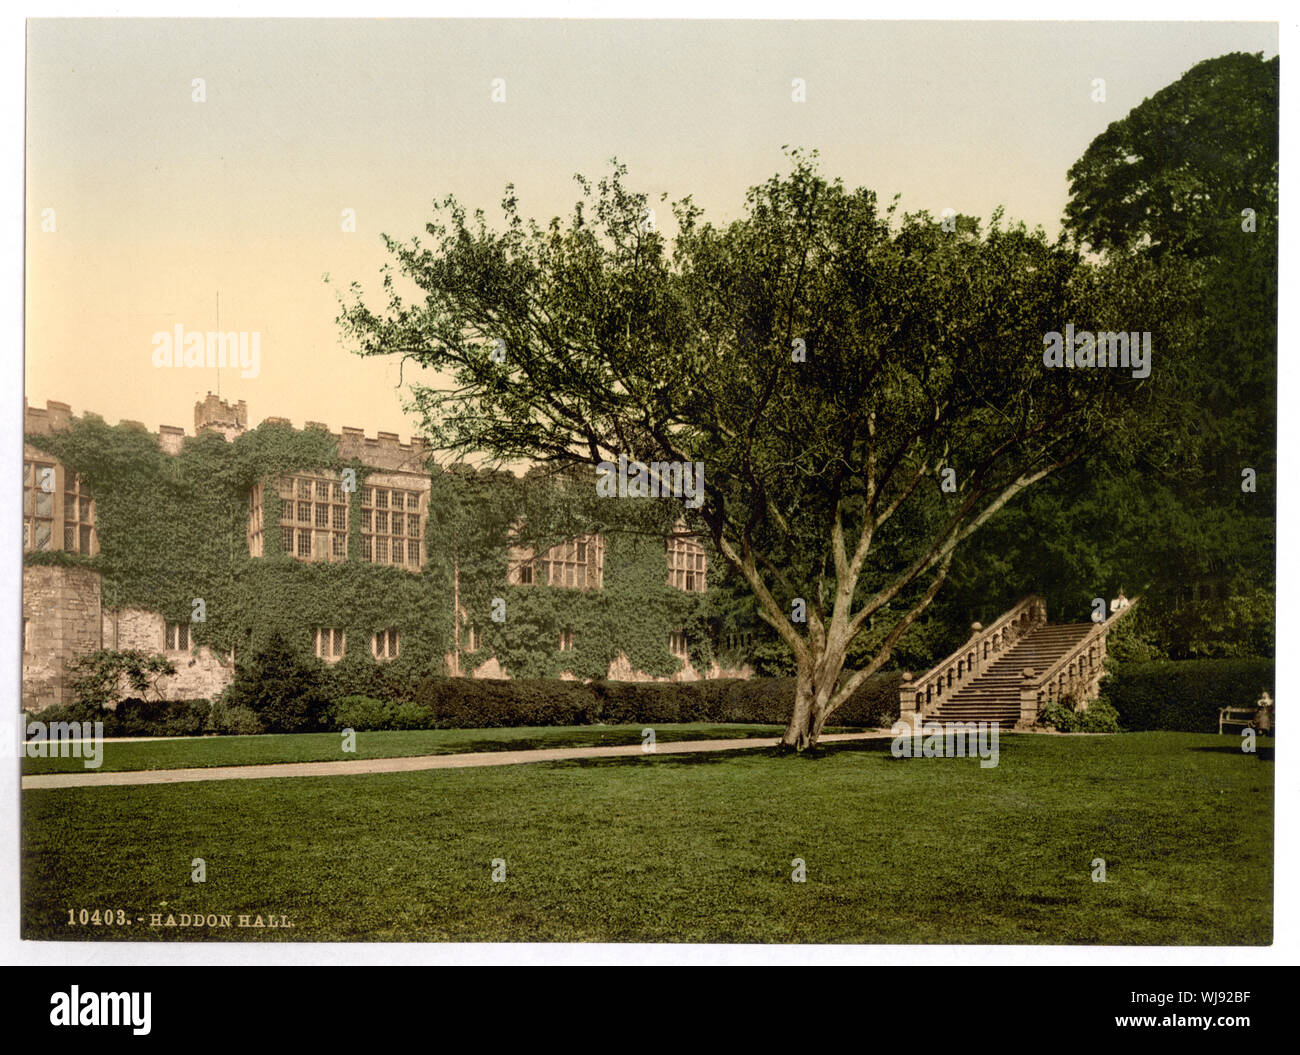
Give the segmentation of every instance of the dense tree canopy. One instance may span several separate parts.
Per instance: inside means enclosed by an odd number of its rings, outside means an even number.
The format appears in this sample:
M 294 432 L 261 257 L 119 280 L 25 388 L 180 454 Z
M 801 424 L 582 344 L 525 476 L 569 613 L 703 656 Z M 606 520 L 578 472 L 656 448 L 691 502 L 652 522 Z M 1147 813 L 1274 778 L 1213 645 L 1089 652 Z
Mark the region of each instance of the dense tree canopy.
M 1115 462 L 1092 463 L 1071 475 L 1069 493 L 1051 486 L 1036 496 L 1026 516 L 1051 516 L 1065 524 L 1094 524 L 1099 508 L 1110 506 L 1117 531 L 1056 534 L 1059 547 L 1090 556 L 1094 575 L 1152 591 L 1140 623 L 1148 629 L 1150 647 L 1165 655 L 1237 654 L 1242 648 L 1272 647 L 1259 630 L 1261 605 L 1271 605 L 1275 542 L 1277 302 L 1278 59 L 1238 53 L 1204 61 L 1105 130 L 1071 169 L 1071 197 L 1064 216 L 1068 231 L 1112 262 L 1130 257 L 1155 258 L 1164 269 L 1190 263 L 1196 290 L 1188 309 L 1196 324 L 1177 373 L 1165 390 L 1181 423 L 1176 441 L 1158 457 L 1142 457 L 1117 472 Z M 1070 568 L 1058 553 L 1042 552 L 1023 566 Z M 1017 525 L 1005 521 L 992 544 L 1018 545 L 1003 534 Z M 1212 589 L 1213 601 L 1187 605 L 1202 587 Z M 1086 578 L 1069 587 L 1076 595 L 1087 589 Z
M 1167 420 L 1159 386 L 1135 369 L 1045 367 L 1046 334 L 1064 331 L 1151 331 L 1170 378 L 1180 358 L 1169 351 L 1186 342 L 1190 270 L 1135 257 L 1097 266 L 1066 246 L 995 217 L 986 230 L 964 216 L 954 225 L 880 208 L 874 193 L 822 177 L 814 157 L 794 153 L 790 171 L 748 191 L 744 217 L 723 227 L 708 223 L 688 197 L 673 206 L 678 232 L 672 244 L 649 222 L 646 198 L 627 189 L 622 166 L 584 192 L 569 220 L 526 221 L 512 192 L 505 199 L 502 231 L 447 198 L 426 230 L 433 243 L 387 241 L 397 263 L 384 277 L 388 303 L 377 312 L 356 292 L 340 319 L 362 355 L 398 355 L 431 373 L 412 386 L 412 402 L 437 448 L 568 466 L 632 462 L 698 466 L 702 493 L 682 510 L 733 566 L 795 661 L 799 686 L 786 742 L 795 748 L 814 743 L 829 714 L 873 671 L 930 603 L 968 539 L 1022 491 L 1074 460 L 1156 443 Z M 842 679 L 848 649 L 873 622 L 887 624 L 864 665 Z
M 1079 238 L 1101 252 L 1146 246 L 1157 253 L 1174 252 L 1193 257 L 1217 253 L 1238 231 L 1244 209 L 1254 210 L 1257 223 L 1270 226 L 1277 216 L 1279 59 L 1235 52 L 1200 63 L 1107 128 L 1069 170 L 1071 199 L 1066 210 L 1067 224 Z

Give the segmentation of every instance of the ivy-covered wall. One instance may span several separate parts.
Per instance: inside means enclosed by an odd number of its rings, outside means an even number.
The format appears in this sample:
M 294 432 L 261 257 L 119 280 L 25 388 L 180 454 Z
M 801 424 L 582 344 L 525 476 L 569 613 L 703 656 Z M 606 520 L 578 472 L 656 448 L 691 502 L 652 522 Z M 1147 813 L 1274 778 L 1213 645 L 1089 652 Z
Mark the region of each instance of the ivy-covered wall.
M 312 655 L 314 627 L 342 627 L 349 647 L 329 675 L 340 692 L 397 691 L 417 677 L 445 674 L 454 643 L 453 604 L 457 567 L 460 604 L 481 637 L 477 653 L 460 655 L 463 673 L 493 657 L 513 677 L 604 677 L 620 653 L 642 674 L 667 678 L 683 668 L 669 649 L 670 632 L 685 630 L 695 671 L 706 672 L 715 658 L 717 637 L 737 625 L 715 586 L 722 568 L 706 541 L 711 589 L 706 593 L 686 593 L 668 586 L 665 536 L 683 511 L 676 502 L 599 499 L 591 481 L 432 465 L 423 568 L 418 572 L 361 561 L 360 501 L 351 501 L 347 562 L 302 562 L 282 552 L 276 475 L 298 471 L 354 469 L 359 491 L 373 467 L 340 456 L 337 439 L 326 431 L 267 422 L 229 442 L 211 431 L 185 440 L 178 454 L 164 453 L 156 436 L 131 425 L 112 426 L 88 414 L 63 431 L 28 435 L 27 441 L 82 475 L 95 494 L 99 553 L 91 557 L 54 552 L 26 554 L 27 564 L 82 564 L 102 573 L 105 611 L 135 608 L 162 613 L 167 620 L 190 623 L 195 598 L 203 598 L 207 619 L 191 623 L 192 646 L 248 657 L 278 631 L 300 652 Z M 550 545 L 589 532 L 604 538 L 603 588 L 589 591 L 506 583 L 510 539 L 541 554 Z M 263 481 L 264 557 L 250 558 L 247 543 L 249 494 Z M 378 665 L 369 652 L 370 635 L 389 627 L 401 631 L 400 658 Z M 573 650 L 560 652 L 560 631 L 573 629 Z

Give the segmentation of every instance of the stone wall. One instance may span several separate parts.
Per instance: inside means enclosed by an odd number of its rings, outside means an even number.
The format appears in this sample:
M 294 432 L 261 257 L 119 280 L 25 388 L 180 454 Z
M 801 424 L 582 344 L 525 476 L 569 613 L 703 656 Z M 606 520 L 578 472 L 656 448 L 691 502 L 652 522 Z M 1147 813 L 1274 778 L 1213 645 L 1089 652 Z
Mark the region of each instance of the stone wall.
M 206 646 L 191 650 L 167 649 L 165 635 L 166 622 L 161 614 L 137 609 L 124 609 L 103 614 L 103 647 L 116 650 L 136 649 L 150 654 L 159 653 L 165 655 L 176 668 L 177 674 L 159 680 L 158 694 L 168 700 L 195 699 L 211 699 L 223 691 L 233 678 L 234 666 L 230 656 L 215 653 Z
M 158 691 L 167 699 L 215 698 L 231 681 L 234 673 L 232 656 L 214 654 L 207 646 L 192 650 L 168 650 L 165 646 L 165 620 L 160 613 L 136 609 L 102 612 L 100 575 L 94 571 L 77 567 L 32 566 L 24 569 L 23 707 L 29 711 L 71 702 L 66 685 L 66 662 L 94 649 L 134 649 L 168 656 L 178 673 L 159 682 Z M 356 459 L 375 470 L 365 481 L 368 486 L 407 489 L 421 493 L 420 512 L 428 517 L 431 487 L 426 461 L 430 450 L 418 435 L 403 444 L 396 433 L 380 432 L 372 439 L 359 428 L 345 427 L 333 434 L 324 423 L 307 422 L 305 426 L 334 436 L 342 459 Z M 195 434 L 216 430 L 230 442 L 247 430 L 248 412 L 244 401 L 232 404 L 209 392 L 195 407 Z M 713 661 L 707 671 L 699 671 L 688 661 L 682 671 L 663 679 L 634 670 L 622 653 L 609 666 L 610 680 L 640 681 L 657 680 L 681 681 L 752 676 L 748 666 L 726 670 Z M 25 427 L 28 434 L 45 435 L 67 429 L 74 419 L 69 404 L 49 400 L 45 408 L 25 407 Z M 462 666 L 471 677 L 493 679 L 510 677 L 495 656 L 461 653 Z M 163 424 L 156 435 L 161 448 L 170 455 L 179 454 L 186 439 L 184 428 Z M 54 543 L 62 540 L 62 501 L 55 501 Z M 49 463 L 56 460 L 29 445 L 24 448 L 27 460 Z M 56 462 L 56 499 L 63 492 L 66 475 Z M 121 423 L 147 432 L 141 423 Z M 267 417 L 266 421 L 291 424 L 284 419 Z M 98 551 L 98 537 L 92 539 L 92 554 Z M 456 657 L 447 655 L 449 669 Z
M 96 571 L 79 567 L 39 566 L 24 567 L 23 578 L 23 649 L 22 708 L 32 712 L 71 702 L 67 687 L 67 663 L 76 656 L 101 648 L 101 575 Z

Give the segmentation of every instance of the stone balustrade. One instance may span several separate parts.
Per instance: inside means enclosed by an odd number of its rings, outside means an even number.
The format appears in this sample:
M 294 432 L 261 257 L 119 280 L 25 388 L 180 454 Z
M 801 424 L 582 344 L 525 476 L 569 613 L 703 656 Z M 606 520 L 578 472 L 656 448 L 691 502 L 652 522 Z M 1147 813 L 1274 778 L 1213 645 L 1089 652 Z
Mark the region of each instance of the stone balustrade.
M 1046 605 L 1042 596 L 1032 595 L 1025 598 L 986 628 L 978 622 L 972 624 L 972 636 L 965 644 L 917 680 L 910 672 L 905 672 L 900 690 L 900 719 L 910 722 L 915 715 L 923 718 L 927 712 L 978 675 L 1030 629 L 1046 622 Z
M 1107 619 L 1096 624 L 1092 630 L 1049 668 L 1040 672 L 1028 667 L 1022 671 L 1020 728 L 1029 728 L 1036 725 L 1042 709 L 1049 704 L 1069 701 L 1083 709 L 1089 701 L 1097 696 L 1104 669 L 1108 636 L 1122 617 L 1137 605 L 1136 599 L 1111 612 Z

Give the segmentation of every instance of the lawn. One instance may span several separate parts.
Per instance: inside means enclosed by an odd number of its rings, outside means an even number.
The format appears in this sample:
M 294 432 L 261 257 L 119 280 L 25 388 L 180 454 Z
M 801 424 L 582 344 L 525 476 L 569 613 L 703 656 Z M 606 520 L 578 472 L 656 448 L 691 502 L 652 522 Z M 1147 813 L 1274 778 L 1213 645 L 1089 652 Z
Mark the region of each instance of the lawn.
M 663 756 L 403 774 L 24 791 L 23 937 L 68 940 L 376 940 L 1196 944 L 1263 944 L 1271 941 L 1273 764 L 1240 753 L 1231 737 L 1145 732 L 1097 737 L 1004 736 L 999 766 L 983 770 L 974 759 L 893 759 L 886 740 L 826 747 L 817 758 L 783 756 L 769 748 L 723 755 Z M 122 910 L 127 926 L 68 925 L 68 910 Z M 230 927 L 152 927 L 184 913 L 232 917 Z M 237 926 L 239 914 L 285 916 L 293 927 L 268 930 Z M 206 860 L 206 883 L 190 882 L 191 861 Z M 790 881 L 794 858 L 806 861 L 806 883 Z M 1105 859 L 1106 882 L 1093 882 L 1094 858 Z M 493 859 L 505 860 L 505 882 L 492 882 Z
M 642 744 L 643 725 L 524 727 L 512 728 L 357 732 L 354 753 L 344 753 L 340 733 L 202 737 L 128 742 L 105 741 L 101 771 L 123 771 L 414 756 L 500 750 Z M 657 742 L 697 739 L 779 739 L 783 727 L 746 724 L 653 724 Z M 85 771 L 84 760 L 79 758 L 23 758 L 23 774 Z

